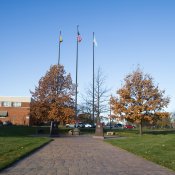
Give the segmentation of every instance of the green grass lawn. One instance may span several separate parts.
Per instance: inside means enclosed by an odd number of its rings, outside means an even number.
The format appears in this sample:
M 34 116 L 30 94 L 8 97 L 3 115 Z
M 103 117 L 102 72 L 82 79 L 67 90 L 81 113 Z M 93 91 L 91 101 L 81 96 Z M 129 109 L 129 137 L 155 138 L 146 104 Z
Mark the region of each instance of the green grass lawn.
M 5 127 L 0 127 L 0 170 L 8 166 L 17 160 L 27 155 L 31 152 L 42 146 L 47 143 L 51 141 L 51 138 L 37 137 L 31 137 L 28 135 L 32 135 L 36 133 L 36 128 L 31 127 L 19 126 L 7 126 Z
M 175 171 L 175 134 L 174 132 L 168 133 L 164 132 L 164 134 L 160 134 L 152 132 L 149 133 L 151 134 L 145 134 L 142 136 L 129 132 L 129 135 L 127 132 L 123 133 L 122 132 L 118 134 L 122 136 L 126 136 L 126 138 L 122 139 L 117 139 L 107 140 L 106 142 L 110 143 L 115 146 L 122 148 L 128 151 L 143 157 L 156 163 L 171 169 Z
M 48 127 L 39 127 L 33 126 L 35 127 L 29 126 L 17 126 L 13 125 L 15 126 L 1 126 L 0 129 L 0 137 L 3 136 L 3 137 L 14 136 L 25 136 L 34 135 L 38 134 L 38 131 L 40 130 L 44 131 L 41 133 L 45 134 L 49 134 L 50 128 Z

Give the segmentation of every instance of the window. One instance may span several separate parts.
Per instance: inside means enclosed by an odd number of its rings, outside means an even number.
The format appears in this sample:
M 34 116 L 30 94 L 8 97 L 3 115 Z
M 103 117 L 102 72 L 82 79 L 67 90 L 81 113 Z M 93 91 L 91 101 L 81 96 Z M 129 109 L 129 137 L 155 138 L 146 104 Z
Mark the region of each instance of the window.
M 21 102 L 13 102 L 13 107 L 21 107 Z
M 7 107 L 11 107 L 11 102 L 7 101 L 3 101 L 5 102 L 2 102 L 2 106 Z
M 8 112 L 6 111 L 0 111 L 0 117 L 7 117 L 8 116 Z

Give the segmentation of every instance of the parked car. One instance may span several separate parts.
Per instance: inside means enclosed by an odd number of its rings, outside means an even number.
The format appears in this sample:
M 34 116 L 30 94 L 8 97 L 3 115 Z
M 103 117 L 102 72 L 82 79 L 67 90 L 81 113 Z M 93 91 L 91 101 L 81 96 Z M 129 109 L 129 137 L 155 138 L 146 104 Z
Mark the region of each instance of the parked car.
M 85 126 L 85 124 L 81 122 L 79 122 L 78 125 L 79 128 L 84 128 Z
M 9 121 L 4 121 L 3 124 L 5 126 L 11 126 L 13 124 Z
M 93 125 L 92 123 L 92 128 L 96 128 L 96 123 L 94 123 Z
M 68 122 L 65 126 L 67 129 L 69 126 Z
M 115 126 L 108 124 L 103 127 L 107 128 L 113 128 Z
M 66 128 L 74 128 L 75 126 L 75 124 L 66 124 Z
M 116 124 L 113 126 L 116 128 L 123 128 L 124 125 L 120 124 L 120 123 Z
M 131 129 L 135 128 L 135 126 L 131 125 L 125 125 L 124 128 Z
M 85 128 L 91 128 L 93 126 L 90 124 L 85 124 Z
M 77 127 L 80 128 L 84 128 L 85 126 L 85 124 L 81 122 L 74 124 L 66 124 L 66 127 L 69 128 L 73 128 Z

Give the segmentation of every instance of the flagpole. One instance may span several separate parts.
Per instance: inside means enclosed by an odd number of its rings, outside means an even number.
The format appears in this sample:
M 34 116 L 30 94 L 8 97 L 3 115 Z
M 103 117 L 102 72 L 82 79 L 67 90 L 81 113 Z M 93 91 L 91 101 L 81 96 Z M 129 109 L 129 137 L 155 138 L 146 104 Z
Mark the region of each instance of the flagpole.
M 76 122 L 76 127 L 79 127 L 77 125 L 78 125 L 77 121 L 78 123 L 78 118 L 77 105 L 77 95 L 78 91 L 77 93 L 78 83 L 78 37 L 77 40 L 77 44 L 76 57 L 76 91 L 75 104 L 75 110 Z M 77 26 L 77 34 L 78 32 L 78 24 Z
M 60 30 L 59 42 L 59 46 L 58 59 L 58 66 L 60 63 L 60 46 L 61 42 L 60 41 L 61 32 Z
M 97 118 L 95 119 L 97 119 L 96 123 L 95 134 L 93 137 L 95 138 L 99 138 L 104 139 L 104 135 L 102 123 L 100 121 L 99 110 L 98 108 Z M 94 31 L 93 34 L 93 97 L 94 95 L 94 45 L 97 45 L 95 38 Z M 97 102 L 98 102 L 97 106 L 99 109 L 99 94 L 98 92 L 98 97 L 96 98 L 98 98 Z M 98 90 L 99 93 L 99 86 L 97 90 Z M 92 99 L 94 100 L 94 98 Z M 94 103 L 94 101 L 92 102 Z M 94 106 L 93 107 L 94 109 Z
M 94 31 L 93 34 L 93 125 L 94 123 L 94 117 L 95 119 L 94 114 Z

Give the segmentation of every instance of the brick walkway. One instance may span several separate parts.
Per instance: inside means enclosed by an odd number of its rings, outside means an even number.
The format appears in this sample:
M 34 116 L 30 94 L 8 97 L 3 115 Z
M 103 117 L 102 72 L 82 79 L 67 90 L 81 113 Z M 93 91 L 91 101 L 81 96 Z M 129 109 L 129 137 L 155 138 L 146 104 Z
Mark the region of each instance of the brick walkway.
M 112 145 L 106 143 L 101 140 L 93 139 L 92 137 L 84 136 L 77 137 L 67 137 L 57 138 L 52 142 L 38 151 L 22 160 L 17 163 L 11 167 L 1 172 L 0 174 L 11 175 L 175 175 L 175 173 L 172 171 L 141 158 L 136 156 L 121 149 L 113 147 Z

